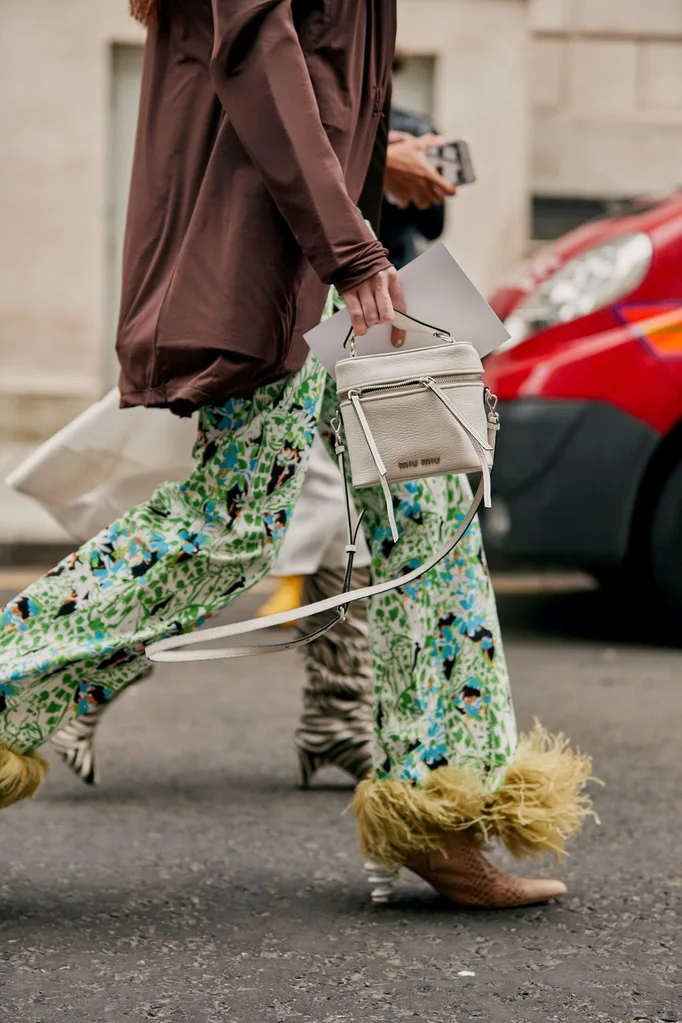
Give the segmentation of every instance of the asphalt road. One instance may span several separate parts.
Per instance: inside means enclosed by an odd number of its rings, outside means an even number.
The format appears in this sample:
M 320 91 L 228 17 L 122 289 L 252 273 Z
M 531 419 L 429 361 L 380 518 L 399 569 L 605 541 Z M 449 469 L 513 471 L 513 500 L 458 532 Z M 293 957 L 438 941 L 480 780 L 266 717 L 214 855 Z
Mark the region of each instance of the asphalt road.
M 602 826 L 590 825 L 559 872 L 571 891 L 560 905 L 501 913 L 457 911 L 440 902 L 421 881 L 404 878 L 397 902 L 388 908 L 371 907 L 357 856 L 353 818 L 342 814 L 351 794 L 343 777 L 329 772 L 326 787 L 305 793 L 293 788 L 290 738 L 298 708 L 301 668 L 295 655 L 245 661 L 236 666 L 173 666 L 126 695 L 112 710 L 102 730 L 99 755 L 105 782 L 100 790 L 86 790 L 58 764 L 37 800 L 3 812 L 0 827 L 3 869 L 0 879 L 0 1023 L 112 1023 L 153 1020 L 163 1023 L 357 1023 L 417 1019 L 427 1023 L 682 1020 L 682 991 L 679 985 L 682 826 L 680 822 L 682 653 L 669 646 L 671 623 L 657 620 L 645 600 L 625 618 L 597 593 L 503 595 L 500 600 L 520 722 L 527 727 L 535 715 L 595 755 L 595 772 L 607 785 L 595 793 Z

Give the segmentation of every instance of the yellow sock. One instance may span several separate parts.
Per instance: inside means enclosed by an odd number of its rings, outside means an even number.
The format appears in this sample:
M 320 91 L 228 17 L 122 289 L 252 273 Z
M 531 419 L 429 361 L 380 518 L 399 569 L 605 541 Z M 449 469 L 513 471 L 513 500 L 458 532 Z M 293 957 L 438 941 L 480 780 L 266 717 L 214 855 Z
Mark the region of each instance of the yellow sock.
M 256 614 L 261 617 L 293 610 L 301 605 L 302 600 L 304 580 L 303 576 L 280 577 L 277 581 L 277 588 L 271 596 L 260 608 Z M 283 627 L 295 624 L 292 622 Z

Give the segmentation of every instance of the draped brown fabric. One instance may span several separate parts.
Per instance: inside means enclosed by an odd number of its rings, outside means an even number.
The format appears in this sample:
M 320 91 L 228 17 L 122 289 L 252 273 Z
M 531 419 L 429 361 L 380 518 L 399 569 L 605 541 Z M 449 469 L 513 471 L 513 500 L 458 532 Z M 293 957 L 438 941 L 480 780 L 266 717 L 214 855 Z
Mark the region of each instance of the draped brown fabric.
M 117 336 L 122 404 L 169 407 L 179 414 L 251 394 L 255 388 L 299 370 L 309 353 L 304 336 L 319 320 L 330 283 L 343 293 L 390 265 L 383 248 L 364 221 L 357 204 L 363 195 L 381 195 L 386 129 L 385 115 L 395 42 L 396 0 L 156 0 L 132 0 L 134 13 L 149 20 L 123 262 L 121 311 Z

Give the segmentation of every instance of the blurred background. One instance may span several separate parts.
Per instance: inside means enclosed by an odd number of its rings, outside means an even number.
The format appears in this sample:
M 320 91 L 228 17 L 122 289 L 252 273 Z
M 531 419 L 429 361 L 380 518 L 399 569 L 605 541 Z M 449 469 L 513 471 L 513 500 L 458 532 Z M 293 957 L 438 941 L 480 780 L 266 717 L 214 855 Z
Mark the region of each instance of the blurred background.
M 623 366 L 624 341 L 636 339 L 646 373 L 630 351 L 628 381 L 646 379 L 651 401 L 666 407 L 658 418 L 638 401 L 634 416 L 644 428 L 608 469 L 615 480 L 635 461 L 636 471 L 626 493 L 612 486 L 613 503 L 626 511 L 622 522 L 603 515 L 598 539 L 573 552 L 563 539 L 534 544 L 514 533 L 514 495 L 558 453 L 551 443 L 521 466 L 509 464 L 508 446 L 527 443 L 514 426 L 498 460 L 498 515 L 487 527 L 489 545 L 505 553 L 553 559 L 605 574 L 625 561 L 646 477 L 662 439 L 668 452 L 648 499 L 646 528 L 680 453 L 682 344 L 674 279 L 681 266 L 682 207 L 669 199 L 662 217 L 657 201 L 634 206 L 627 201 L 644 194 L 673 191 L 682 176 L 682 3 L 670 0 L 399 0 L 399 45 L 406 58 L 394 85 L 396 105 L 429 116 L 444 136 L 469 140 L 478 179 L 448 204 L 444 239 L 464 268 L 508 322 L 516 343 L 543 332 L 552 344 L 568 341 L 566 322 L 583 324 L 569 336 L 610 336 L 619 325 L 618 366 Z M 142 60 L 143 31 L 129 18 L 127 0 L 3 0 L 0 16 L 0 133 L 2 148 L 0 326 L 0 479 L 46 438 L 116 383 L 114 336 L 119 290 L 119 265 Z M 58 544 L 66 537 L 40 507 L 0 486 L 0 557 L 6 564 L 33 545 Z M 518 344 L 489 369 L 505 405 L 539 394 L 529 382 L 527 351 L 535 364 L 557 353 Z M 595 391 L 594 379 L 613 370 L 603 363 L 580 364 L 580 382 L 555 388 L 550 398 L 618 404 L 613 395 Z M 541 247 L 593 218 L 615 218 L 616 228 L 557 249 Z M 565 514 L 564 530 L 603 503 L 587 473 L 587 493 Z M 649 287 L 623 331 L 620 299 L 643 284 Z M 620 447 L 620 433 L 598 424 L 585 443 Z M 608 237 L 643 233 L 649 238 L 621 251 Z M 667 318 L 648 332 L 651 304 L 664 302 Z M 665 274 L 650 288 L 658 248 L 665 254 Z M 572 266 L 571 258 L 596 246 L 598 258 Z M 611 306 L 610 320 L 589 320 L 594 309 Z M 550 283 L 537 310 L 536 290 L 547 279 Z M 602 556 L 609 533 L 620 537 Z M 605 466 L 598 464 L 591 477 L 602 480 Z M 554 276 L 569 264 L 552 293 Z M 671 394 L 660 395 L 660 375 Z M 617 410 L 631 420 L 632 407 Z

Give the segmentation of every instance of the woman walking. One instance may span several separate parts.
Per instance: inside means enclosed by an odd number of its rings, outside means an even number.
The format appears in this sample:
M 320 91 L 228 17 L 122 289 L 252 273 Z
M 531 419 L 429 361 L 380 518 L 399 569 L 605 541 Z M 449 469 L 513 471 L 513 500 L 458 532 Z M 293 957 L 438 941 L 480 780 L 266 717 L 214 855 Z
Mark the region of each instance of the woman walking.
M 301 334 L 320 320 L 331 284 L 343 295 L 359 335 L 376 322 L 389 322 L 400 297 L 397 277 L 357 208 L 379 207 L 382 191 L 388 93 L 395 32 L 395 0 L 133 0 L 133 12 L 149 26 L 124 260 L 123 295 L 118 340 L 123 404 L 168 407 L 181 414 L 201 408 L 194 470 L 183 484 L 166 484 L 6 606 L 0 643 L 0 803 L 7 805 L 35 792 L 46 766 L 35 750 L 70 717 L 118 691 L 146 671 L 145 644 L 192 629 L 264 576 L 273 562 L 298 496 L 317 423 L 328 424 L 336 408 L 335 387 L 308 353 Z M 376 689 L 374 772 L 357 790 L 355 804 L 363 850 L 385 866 L 407 865 L 455 903 L 494 906 L 521 905 L 563 894 L 562 883 L 521 879 L 498 871 L 481 855 L 481 842 L 498 835 L 518 855 L 563 851 L 565 840 L 578 831 L 587 808 L 582 791 L 590 763 L 539 730 L 518 742 L 492 591 L 477 526 L 472 526 L 455 552 L 418 583 L 375 599 L 368 610 Z M 381 492 L 361 491 L 375 582 L 421 563 L 463 516 L 471 496 L 465 479 L 442 477 L 392 488 L 400 540 L 392 542 Z

